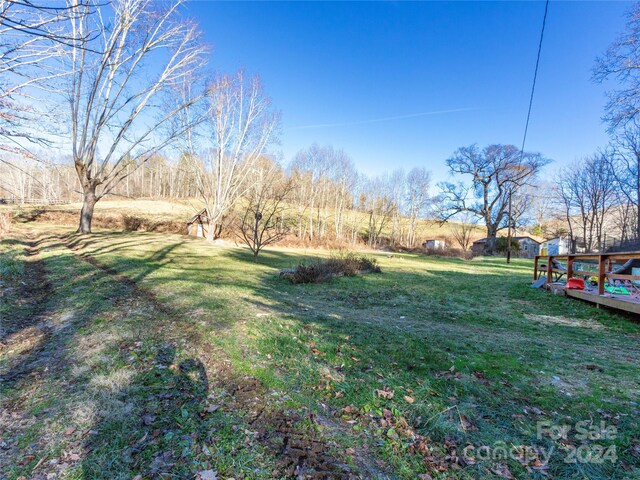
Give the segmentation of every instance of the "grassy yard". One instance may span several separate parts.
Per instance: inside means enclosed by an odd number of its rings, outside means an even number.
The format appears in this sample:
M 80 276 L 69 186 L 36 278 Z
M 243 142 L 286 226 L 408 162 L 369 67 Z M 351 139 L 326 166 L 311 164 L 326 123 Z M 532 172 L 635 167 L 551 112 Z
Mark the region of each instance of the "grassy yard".
M 208 245 L 200 240 L 177 235 L 104 231 L 82 238 L 67 228 L 33 224 L 19 225 L 2 243 L 0 274 L 2 283 L 0 368 L 3 376 L 0 451 L 0 478 L 144 479 L 149 478 L 399 478 L 403 479 L 540 478 L 640 478 L 640 325 L 612 312 L 529 288 L 532 262 L 518 259 L 508 268 L 502 259 L 459 260 L 413 255 L 375 253 L 383 273 L 336 279 L 326 284 L 292 285 L 276 273 L 328 252 L 270 248 L 254 264 L 247 249 Z

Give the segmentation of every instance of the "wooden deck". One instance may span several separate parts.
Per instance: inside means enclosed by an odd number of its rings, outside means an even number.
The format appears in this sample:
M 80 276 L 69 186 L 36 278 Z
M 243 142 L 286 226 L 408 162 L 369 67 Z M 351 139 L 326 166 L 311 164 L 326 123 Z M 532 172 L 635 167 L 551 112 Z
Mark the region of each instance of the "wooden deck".
M 594 303 L 600 305 L 640 315 L 640 300 L 633 299 L 626 296 L 614 295 L 598 295 L 596 291 L 592 290 L 568 290 L 566 292 L 567 296 Z
M 575 254 L 551 256 L 535 256 L 533 277 L 534 281 L 545 275 L 547 284 L 574 277 L 597 277 L 597 286 L 592 289 L 577 290 L 571 289 L 566 290 L 567 296 L 580 299 L 585 301 L 635 314 L 640 315 L 640 288 L 636 286 L 640 281 L 640 276 L 635 275 L 612 273 L 616 267 L 630 260 L 640 259 L 640 252 L 627 252 L 611 254 Z M 630 295 L 614 294 L 606 291 L 605 285 L 622 285 L 629 286 Z

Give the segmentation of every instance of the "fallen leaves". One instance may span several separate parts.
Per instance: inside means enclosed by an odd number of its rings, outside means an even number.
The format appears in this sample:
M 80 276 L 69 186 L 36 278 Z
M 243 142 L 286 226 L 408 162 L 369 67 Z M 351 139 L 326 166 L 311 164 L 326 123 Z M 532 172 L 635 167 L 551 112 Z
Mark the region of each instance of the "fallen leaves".
M 535 407 L 528 406 L 524 407 L 523 411 L 525 415 L 529 415 L 529 414 L 537 416 L 544 415 L 544 411 L 536 407 Z
M 206 470 L 198 472 L 197 476 L 197 480 L 216 480 L 218 479 L 217 474 L 217 472 L 213 470 Z
M 147 426 L 151 425 L 155 422 L 156 418 L 156 416 L 151 414 L 147 414 L 143 416 L 143 422 L 145 426 Z
M 413 404 L 415 402 L 415 398 L 407 395 L 403 397 L 406 402 L 410 404 Z
M 375 390 L 377 396 L 381 398 L 388 399 L 393 399 L 395 394 L 393 390 L 389 389 L 391 388 L 387 386 L 385 386 L 382 390 L 378 389 Z
M 498 464 L 493 468 L 491 469 L 493 473 L 502 478 L 507 479 L 513 479 L 515 478 L 508 468 L 505 464 Z
M 474 425 L 472 423 L 465 415 L 461 414 L 459 416 L 460 421 L 463 431 L 469 431 L 478 430 L 478 428 Z
M 342 407 L 342 412 L 346 414 L 349 414 L 354 413 L 359 411 L 359 409 L 353 405 L 350 405 L 343 408 Z
M 211 413 L 215 412 L 221 408 L 223 406 L 220 404 L 208 404 L 200 413 L 200 417 L 203 418 L 209 413 Z

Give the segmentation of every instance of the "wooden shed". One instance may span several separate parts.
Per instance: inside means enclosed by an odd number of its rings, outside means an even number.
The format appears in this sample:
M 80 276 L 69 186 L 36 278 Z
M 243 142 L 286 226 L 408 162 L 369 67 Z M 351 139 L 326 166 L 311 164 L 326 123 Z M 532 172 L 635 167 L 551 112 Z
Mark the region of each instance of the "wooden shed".
M 207 228 L 209 224 L 207 213 L 205 208 L 192 217 L 187 223 L 187 234 L 191 236 L 206 237 L 207 233 Z

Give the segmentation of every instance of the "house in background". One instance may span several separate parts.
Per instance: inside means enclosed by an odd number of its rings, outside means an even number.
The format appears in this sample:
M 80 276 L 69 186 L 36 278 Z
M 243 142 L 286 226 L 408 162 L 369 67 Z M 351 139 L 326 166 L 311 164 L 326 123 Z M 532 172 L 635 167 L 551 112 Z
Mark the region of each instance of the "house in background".
M 487 238 L 482 238 L 473 242 L 471 248 L 472 254 L 477 256 L 485 254 L 484 253 L 484 251 L 486 243 Z
M 513 249 L 512 255 L 516 257 L 527 258 L 533 258 L 540 253 L 540 242 L 529 236 L 515 236 L 511 238 L 518 242 L 519 248 L 518 250 Z M 471 249 L 473 255 L 483 255 L 485 249 L 487 238 L 482 238 L 473 242 Z
M 546 256 L 547 255 L 564 255 L 568 254 L 572 252 L 572 242 L 570 237 L 566 236 L 567 237 L 557 237 L 544 241 L 540 246 L 540 255 Z
M 519 249 L 516 253 L 517 256 L 523 258 L 533 258 L 539 254 L 540 248 L 540 242 L 528 236 L 516 236 L 512 238 L 519 242 Z
M 430 250 L 444 250 L 446 247 L 446 243 L 444 240 L 430 239 L 425 241 L 422 245 L 425 249 Z

